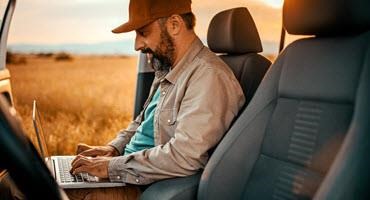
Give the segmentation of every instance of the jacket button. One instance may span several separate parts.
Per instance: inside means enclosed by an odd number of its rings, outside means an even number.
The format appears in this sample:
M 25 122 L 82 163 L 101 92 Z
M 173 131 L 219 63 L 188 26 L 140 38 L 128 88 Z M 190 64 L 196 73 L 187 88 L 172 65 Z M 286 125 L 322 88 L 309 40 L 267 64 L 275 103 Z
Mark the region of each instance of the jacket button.
M 118 179 L 121 179 L 121 177 L 119 176 L 115 177 Z
M 162 95 L 165 95 L 166 93 L 167 92 L 162 92 Z
M 134 180 L 137 182 L 135 183 L 139 183 L 139 179 Z
M 169 119 L 166 121 L 169 123 L 171 123 L 171 120 Z

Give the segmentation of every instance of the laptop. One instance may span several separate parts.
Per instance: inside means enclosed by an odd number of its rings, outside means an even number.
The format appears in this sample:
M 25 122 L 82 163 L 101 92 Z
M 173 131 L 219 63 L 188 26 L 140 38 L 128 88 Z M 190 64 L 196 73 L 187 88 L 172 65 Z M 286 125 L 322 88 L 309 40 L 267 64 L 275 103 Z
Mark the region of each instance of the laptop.
M 109 181 L 109 179 L 104 179 L 93 176 L 86 173 L 81 173 L 77 175 L 70 174 L 71 163 L 75 156 L 49 156 L 47 145 L 44 135 L 43 127 L 42 127 L 40 114 L 37 108 L 36 101 L 34 99 L 33 104 L 32 119 L 34 128 L 36 135 L 37 141 L 37 145 L 39 153 L 45 160 L 45 161 L 56 181 L 61 187 L 65 189 L 78 188 L 91 188 L 114 187 L 118 187 L 125 186 L 125 183 L 114 183 Z

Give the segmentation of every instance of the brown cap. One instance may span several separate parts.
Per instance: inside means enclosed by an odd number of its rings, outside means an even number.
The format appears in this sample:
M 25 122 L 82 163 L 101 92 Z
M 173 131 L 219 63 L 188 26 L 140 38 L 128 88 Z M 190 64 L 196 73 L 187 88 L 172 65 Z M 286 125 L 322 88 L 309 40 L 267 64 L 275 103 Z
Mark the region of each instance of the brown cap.
M 129 9 L 129 21 L 112 30 L 113 33 L 120 33 L 129 32 L 140 28 L 154 21 L 159 18 L 166 17 L 170 16 L 174 14 L 183 14 L 191 12 L 191 0 L 130 0 Z

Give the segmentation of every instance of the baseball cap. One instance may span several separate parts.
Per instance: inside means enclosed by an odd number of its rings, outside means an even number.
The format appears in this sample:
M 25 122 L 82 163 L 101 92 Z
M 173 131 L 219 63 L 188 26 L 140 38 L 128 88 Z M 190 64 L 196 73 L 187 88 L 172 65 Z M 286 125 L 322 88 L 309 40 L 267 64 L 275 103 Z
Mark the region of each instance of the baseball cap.
M 170 16 L 174 14 L 183 14 L 191 12 L 191 0 L 130 0 L 129 7 L 129 21 L 123 24 L 112 30 L 113 33 L 120 33 L 129 32 L 140 28 L 160 18 Z

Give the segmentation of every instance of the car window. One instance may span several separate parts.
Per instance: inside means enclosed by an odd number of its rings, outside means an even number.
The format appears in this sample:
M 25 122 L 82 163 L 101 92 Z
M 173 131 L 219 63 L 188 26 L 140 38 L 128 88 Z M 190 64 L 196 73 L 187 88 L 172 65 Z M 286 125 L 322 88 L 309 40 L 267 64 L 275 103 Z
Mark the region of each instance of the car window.
M 0 1 L 0 13 L 1 19 L 0 18 L 0 23 L 1 25 L 3 21 L 5 16 L 4 15 L 6 11 L 6 8 L 9 2 L 9 0 L 4 0 Z

